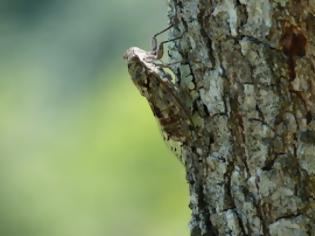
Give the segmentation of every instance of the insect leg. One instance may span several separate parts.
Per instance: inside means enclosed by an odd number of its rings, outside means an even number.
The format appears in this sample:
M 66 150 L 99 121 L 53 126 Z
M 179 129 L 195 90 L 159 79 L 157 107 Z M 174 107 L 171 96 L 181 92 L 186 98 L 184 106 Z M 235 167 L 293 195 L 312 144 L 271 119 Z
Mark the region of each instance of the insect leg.
M 172 69 L 171 66 L 177 64 L 184 64 L 188 63 L 184 60 L 178 60 L 180 61 L 176 61 L 167 63 L 158 63 L 154 62 L 155 65 L 160 67 L 165 68 Z
M 159 44 L 158 46 L 157 37 L 158 36 L 163 33 L 167 31 L 172 28 L 175 24 L 173 23 L 171 24 L 166 28 L 159 32 L 153 35 L 152 40 L 152 51 L 157 51 Z
M 156 49 L 152 51 L 153 55 L 155 55 L 156 59 L 161 59 L 163 57 L 164 51 L 164 44 L 177 40 L 182 38 L 183 34 L 180 36 L 169 40 L 163 41 L 160 43 L 158 45 Z

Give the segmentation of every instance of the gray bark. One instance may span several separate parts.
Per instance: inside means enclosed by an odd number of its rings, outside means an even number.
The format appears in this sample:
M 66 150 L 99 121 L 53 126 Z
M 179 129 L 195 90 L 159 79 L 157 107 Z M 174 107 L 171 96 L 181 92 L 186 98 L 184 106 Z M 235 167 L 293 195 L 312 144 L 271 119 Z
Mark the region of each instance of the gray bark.
M 187 179 L 190 189 L 190 207 L 192 211 L 192 218 L 190 223 L 191 235 L 315 235 L 315 52 L 315 0 L 169 0 L 169 16 L 171 21 L 176 23 L 171 32 L 169 38 L 182 37 L 169 45 L 170 61 L 183 61 L 172 66 L 181 92 L 189 94 L 190 102 L 185 101 L 190 111 L 198 137 L 196 141 L 184 143 L 181 155 L 187 174 Z

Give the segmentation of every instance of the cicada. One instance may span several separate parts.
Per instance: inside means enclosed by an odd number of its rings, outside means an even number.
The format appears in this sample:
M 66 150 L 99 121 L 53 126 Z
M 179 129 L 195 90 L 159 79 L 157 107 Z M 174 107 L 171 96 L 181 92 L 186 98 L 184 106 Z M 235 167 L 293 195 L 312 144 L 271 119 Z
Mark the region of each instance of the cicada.
M 169 140 L 182 143 L 188 142 L 193 139 L 194 135 L 193 129 L 193 124 L 190 113 L 182 101 L 179 88 L 172 79 L 172 75 L 166 71 L 161 63 L 159 63 L 163 53 L 163 47 L 157 45 L 153 51 L 145 51 L 136 47 L 129 48 L 123 57 L 128 60 L 128 70 L 133 82 L 140 92 L 147 100 L 155 117 L 156 117 L 160 125 L 164 137 L 168 142 Z

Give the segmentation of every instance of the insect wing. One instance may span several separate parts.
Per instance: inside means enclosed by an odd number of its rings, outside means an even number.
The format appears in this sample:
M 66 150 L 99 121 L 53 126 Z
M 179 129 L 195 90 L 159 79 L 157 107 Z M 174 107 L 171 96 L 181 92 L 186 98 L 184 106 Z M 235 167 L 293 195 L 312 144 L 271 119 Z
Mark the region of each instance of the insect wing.
M 148 99 L 151 108 L 155 116 L 158 120 L 164 134 L 165 140 L 171 139 L 175 141 L 184 142 L 191 139 L 192 133 L 192 123 L 189 115 L 184 106 L 179 99 L 178 92 L 177 88 L 170 80 L 165 72 L 161 69 L 159 74 L 153 73 L 148 76 L 148 79 L 150 91 L 149 94 L 151 95 Z

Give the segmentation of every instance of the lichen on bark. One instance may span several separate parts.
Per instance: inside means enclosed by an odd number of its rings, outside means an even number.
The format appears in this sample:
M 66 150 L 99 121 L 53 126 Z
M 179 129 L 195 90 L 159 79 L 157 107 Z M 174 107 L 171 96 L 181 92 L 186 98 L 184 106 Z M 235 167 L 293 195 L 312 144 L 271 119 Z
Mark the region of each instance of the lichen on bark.
M 190 207 L 192 211 L 192 218 L 190 223 L 191 235 L 315 235 L 315 62 L 315 1 L 273 0 L 256 1 L 248 0 L 169 0 L 169 16 L 172 22 L 179 22 L 172 28 L 169 38 L 184 35 L 169 45 L 169 54 L 171 61 L 183 61 L 171 67 L 177 77 L 179 86 L 182 91 L 189 94 L 190 100 L 185 102 L 190 112 L 198 134 L 195 141 L 184 144 L 182 154 L 190 191 Z

